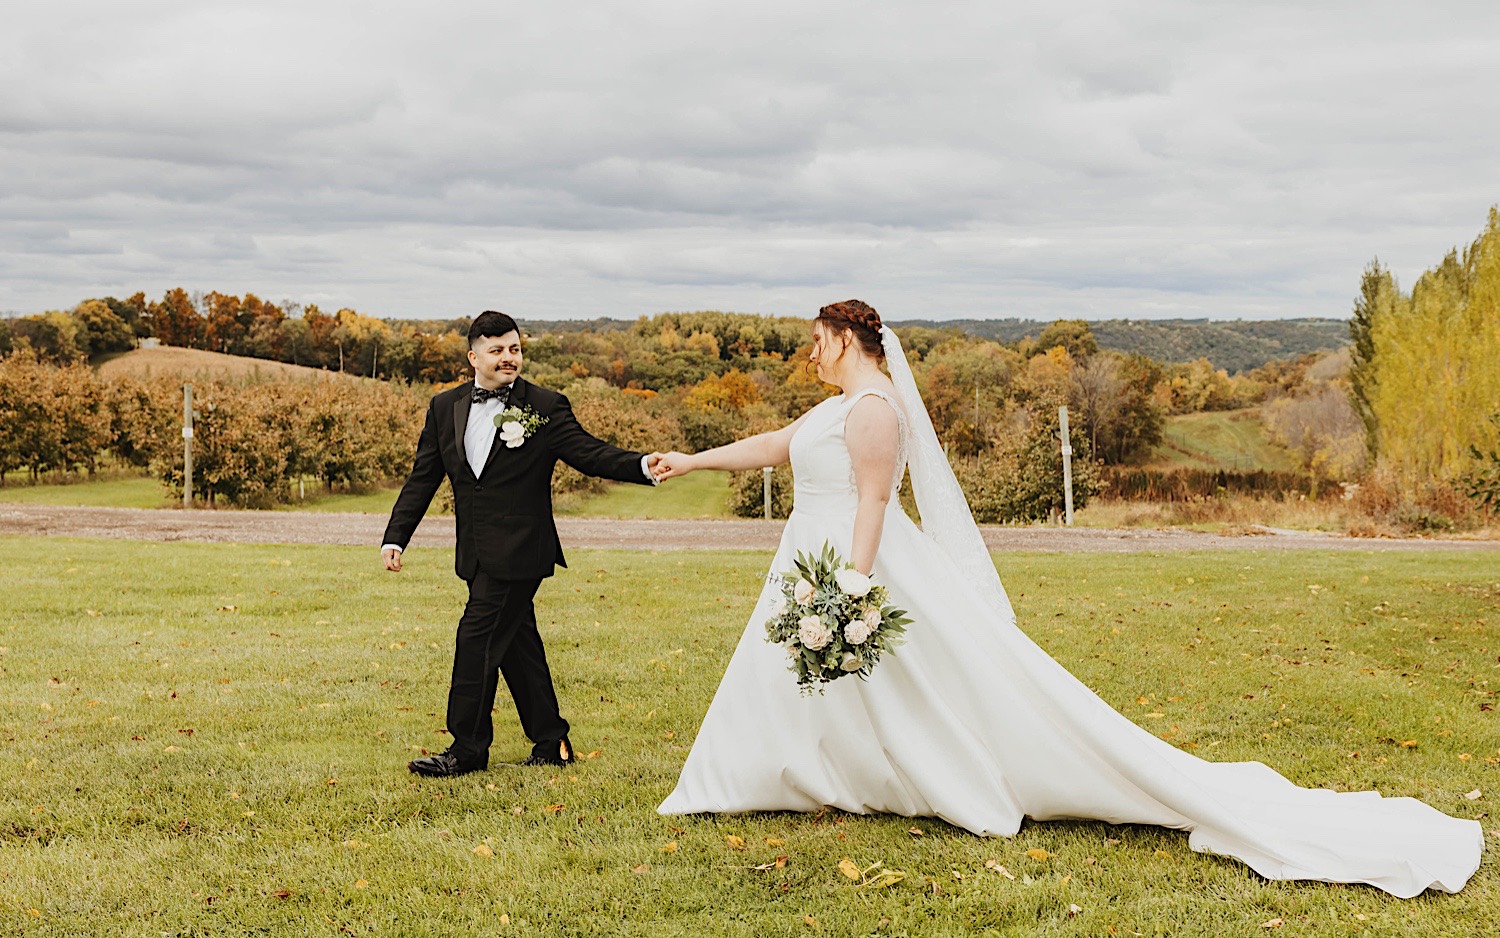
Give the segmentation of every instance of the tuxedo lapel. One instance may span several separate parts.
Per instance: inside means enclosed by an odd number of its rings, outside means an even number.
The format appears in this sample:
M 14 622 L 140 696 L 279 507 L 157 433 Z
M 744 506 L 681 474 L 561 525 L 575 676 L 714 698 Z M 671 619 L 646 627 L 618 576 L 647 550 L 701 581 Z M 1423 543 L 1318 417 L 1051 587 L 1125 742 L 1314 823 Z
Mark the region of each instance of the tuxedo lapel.
M 472 404 L 472 383 L 465 387 L 464 392 L 456 397 L 452 410 L 455 435 L 455 445 L 458 451 L 460 463 L 464 466 L 468 465 L 465 449 L 465 437 L 469 415 Z

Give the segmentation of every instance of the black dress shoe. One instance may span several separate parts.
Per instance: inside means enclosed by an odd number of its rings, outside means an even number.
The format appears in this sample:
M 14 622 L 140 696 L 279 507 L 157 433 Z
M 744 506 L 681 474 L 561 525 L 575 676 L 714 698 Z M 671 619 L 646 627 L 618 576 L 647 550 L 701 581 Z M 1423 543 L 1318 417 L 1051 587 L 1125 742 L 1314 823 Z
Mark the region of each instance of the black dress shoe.
M 416 774 L 428 777 L 454 777 L 487 769 L 487 759 L 463 759 L 451 749 L 443 753 L 413 760 L 408 765 L 409 770 Z
M 569 740 L 565 737 L 560 740 L 540 743 L 536 744 L 531 755 L 519 764 L 525 766 L 539 766 L 562 767 L 576 762 L 576 758 Z

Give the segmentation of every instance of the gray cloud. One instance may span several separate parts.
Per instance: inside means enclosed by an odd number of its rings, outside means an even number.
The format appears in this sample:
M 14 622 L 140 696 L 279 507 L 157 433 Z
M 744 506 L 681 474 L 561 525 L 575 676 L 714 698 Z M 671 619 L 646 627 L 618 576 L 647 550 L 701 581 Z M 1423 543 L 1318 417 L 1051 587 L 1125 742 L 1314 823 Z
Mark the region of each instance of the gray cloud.
M 382 315 L 449 315 L 495 305 L 529 317 L 636 315 L 664 309 L 719 308 L 802 314 L 834 296 L 864 295 L 890 316 L 1275 316 L 1344 314 L 1363 264 L 1378 252 L 1407 282 L 1453 244 L 1471 240 L 1500 191 L 1490 165 L 1500 146 L 1500 104 L 1492 93 L 1500 60 L 1500 8 L 1480 2 L 1242 3 L 1171 0 L 1060 3 L 1038 13 L 991 2 L 715 4 L 677 0 L 569 4 L 217 3 L 163 1 L 151 3 L 12 3 L 0 52 L 0 309 L 35 312 L 105 293 L 213 288 L 342 305 Z

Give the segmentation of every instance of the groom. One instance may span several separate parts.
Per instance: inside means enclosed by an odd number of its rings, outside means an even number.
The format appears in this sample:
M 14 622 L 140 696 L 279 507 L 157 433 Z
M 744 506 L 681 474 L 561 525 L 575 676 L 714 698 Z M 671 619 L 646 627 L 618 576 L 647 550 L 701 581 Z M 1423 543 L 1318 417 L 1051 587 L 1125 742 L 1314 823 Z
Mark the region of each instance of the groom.
M 447 752 L 410 761 L 409 770 L 422 776 L 449 777 L 486 769 L 493 732 L 491 713 L 497 689 L 497 669 L 503 675 L 533 749 L 522 765 L 562 766 L 574 761 L 567 720 L 562 718 L 532 605 L 535 592 L 556 565 L 566 566 L 552 515 L 550 481 L 558 459 L 586 474 L 626 482 L 655 484 L 651 472 L 660 456 L 621 450 L 592 436 L 580 427 L 565 396 L 518 378 L 523 361 L 520 333 L 514 320 L 503 312 L 485 311 L 475 318 L 468 333 L 474 380 L 436 395 L 429 405 L 411 473 L 398 496 L 382 541 L 385 569 L 400 572 L 403 552 L 445 475 L 452 483 L 457 541 L 455 572 L 468 584 L 468 601 L 459 623 L 446 717 L 452 743 Z M 505 427 L 497 428 L 495 417 L 505 412 Z

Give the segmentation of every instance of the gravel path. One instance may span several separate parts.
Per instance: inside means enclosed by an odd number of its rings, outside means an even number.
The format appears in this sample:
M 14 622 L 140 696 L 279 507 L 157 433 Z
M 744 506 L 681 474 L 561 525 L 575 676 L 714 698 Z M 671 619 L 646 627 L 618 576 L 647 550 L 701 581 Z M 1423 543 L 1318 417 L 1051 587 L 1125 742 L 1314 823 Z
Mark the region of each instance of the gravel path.
M 40 506 L 0 503 L 0 535 L 66 536 L 154 541 L 360 545 L 378 548 L 387 518 L 368 514 L 215 510 L 166 510 Z M 987 546 L 996 551 L 1141 552 L 1243 549 L 1464 550 L 1500 551 L 1500 541 L 1417 539 L 1361 539 L 1342 536 L 1262 529 L 1255 535 L 1234 536 L 1175 530 L 981 526 Z M 779 540 L 783 522 L 748 520 L 625 520 L 561 517 L 557 524 L 565 547 L 653 550 L 744 549 L 771 551 Z M 454 540 L 452 517 L 429 517 L 422 522 L 411 543 L 419 547 L 451 547 Z

